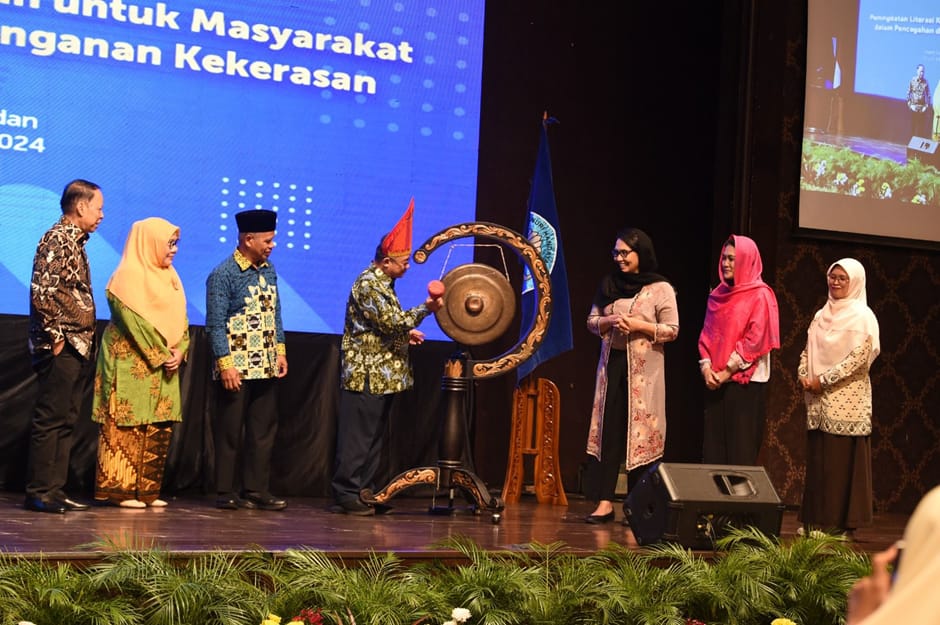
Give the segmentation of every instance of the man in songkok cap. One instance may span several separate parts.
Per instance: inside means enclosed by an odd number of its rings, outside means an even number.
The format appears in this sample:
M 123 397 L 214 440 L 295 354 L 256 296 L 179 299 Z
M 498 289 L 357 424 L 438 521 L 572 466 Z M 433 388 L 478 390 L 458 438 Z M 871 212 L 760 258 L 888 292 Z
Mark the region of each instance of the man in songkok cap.
M 395 394 L 412 387 L 414 381 L 409 358 L 409 346 L 422 343 L 425 335 L 416 328 L 427 316 L 441 308 L 444 299 L 430 296 L 420 305 L 403 311 L 395 290 L 395 281 L 407 272 L 411 252 L 414 199 L 394 228 L 380 240 L 371 263 L 354 281 L 347 301 L 342 342 L 341 399 L 337 430 L 336 454 L 332 486 L 335 504 L 330 511 L 365 516 L 375 514 L 377 509 L 359 499 L 361 490 L 375 491 L 374 479 L 382 451 L 382 436 Z
M 236 250 L 210 273 L 206 285 L 206 328 L 213 360 L 213 379 L 221 383 L 215 389 L 217 397 L 214 430 L 217 507 L 223 509 L 246 509 L 280 510 L 285 509 L 288 503 L 269 492 L 270 462 L 278 424 L 278 380 L 287 374 L 286 346 L 275 269 L 268 259 L 274 247 L 277 214 L 269 210 L 252 209 L 237 213 L 238 243 Z

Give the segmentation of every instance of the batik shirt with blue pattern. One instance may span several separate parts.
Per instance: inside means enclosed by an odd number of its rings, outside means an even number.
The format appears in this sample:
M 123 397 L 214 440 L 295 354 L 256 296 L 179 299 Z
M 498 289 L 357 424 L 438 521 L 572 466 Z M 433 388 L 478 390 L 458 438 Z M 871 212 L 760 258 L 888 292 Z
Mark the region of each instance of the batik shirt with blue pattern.
M 347 302 L 342 343 L 342 363 L 341 380 L 343 390 L 364 392 L 367 379 L 369 393 L 378 395 L 393 393 L 409 389 L 414 383 L 409 358 L 409 332 L 420 324 L 430 313 L 424 304 L 403 311 L 394 288 L 395 280 L 386 275 L 378 266 L 372 264 L 359 275 L 353 285 Z
M 213 378 L 218 379 L 220 371 L 235 367 L 243 380 L 276 378 L 278 373 L 277 356 L 286 354 L 285 339 L 281 315 L 281 308 L 277 290 L 277 277 L 274 267 L 267 260 L 256 267 L 239 250 L 216 267 L 208 277 L 206 285 L 206 330 L 215 364 Z

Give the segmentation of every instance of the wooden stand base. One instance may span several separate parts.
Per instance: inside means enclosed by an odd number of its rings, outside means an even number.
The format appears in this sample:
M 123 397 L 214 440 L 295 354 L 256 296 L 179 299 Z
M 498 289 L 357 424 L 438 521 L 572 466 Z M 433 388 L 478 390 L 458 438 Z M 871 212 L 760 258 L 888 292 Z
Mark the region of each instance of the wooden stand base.
M 527 376 L 515 390 L 509 453 L 506 476 L 501 499 L 506 503 L 518 503 L 524 488 L 525 456 L 534 456 L 533 470 L 534 476 L 533 489 L 539 503 L 562 505 L 568 504 L 562 483 L 558 455 L 558 440 L 560 421 L 560 395 L 557 387 L 552 381 L 542 378 L 535 380 Z

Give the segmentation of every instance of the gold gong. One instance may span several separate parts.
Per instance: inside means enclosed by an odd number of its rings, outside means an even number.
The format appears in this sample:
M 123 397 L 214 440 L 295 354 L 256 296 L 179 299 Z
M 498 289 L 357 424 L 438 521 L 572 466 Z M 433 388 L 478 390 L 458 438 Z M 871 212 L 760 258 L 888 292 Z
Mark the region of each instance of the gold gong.
M 552 304 L 550 273 L 538 250 L 521 234 L 497 224 L 485 222 L 468 222 L 448 227 L 431 236 L 414 252 L 413 260 L 419 264 L 427 261 L 430 254 L 444 244 L 453 240 L 470 237 L 495 241 L 513 250 L 531 273 L 536 291 L 535 315 L 514 346 L 502 354 L 487 359 L 468 361 L 469 369 L 465 374 L 448 374 L 451 378 L 464 376 L 479 379 L 500 375 L 512 370 L 531 357 L 542 343 L 550 323 Z M 490 336 L 497 336 L 501 333 L 489 330 L 486 336 L 466 336 L 464 331 L 459 332 L 460 340 L 443 326 L 450 322 L 454 332 L 460 330 L 451 320 L 449 313 L 438 317 L 439 323 L 446 315 L 447 322 L 439 324 L 447 335 L 468 345 L 481 343 Z M 499 315 L 500 323 L 508 323 L 513 314 L 515 294 L 500 275 L 499 280 L 508 291 L 500 288 L 499 292 L 504 295 Z M 460 298 L 460 289 L 456 288 L 454 293 L 445 293 L 444 298 L 452 307 L 455 303 L 467 307 L 466 296 Z M 492 296 L 488 302 L 471 299 L 469 308 L 475 310 L 482 304 L 498 304 Z M 482 270 L 469 270 L 473 276 L 496 271 L 485 265 Z M 475 293 L 488 292 L 488 288 L 476 287 Z M 472 323 L 468 325 L 471 330 L 477 326 Z M 468 316 L 478 318 L 479 314 Z M 457 269 L 450 272 L 456 275 Z M 467 292 L 473 289 L 461 289 Z
M 477 345 L 489 342 L 501 336 L 507 329 L 515 314 L 516 301 L 514 292 L 508 278 L 492 267 L 483 264 L 472 263 L 459 266 L 447 273 L 443 279 L 445 286 L 444 305 L 436 314 L 437 321 L 442 331 L 456 342 L 466 345 Z

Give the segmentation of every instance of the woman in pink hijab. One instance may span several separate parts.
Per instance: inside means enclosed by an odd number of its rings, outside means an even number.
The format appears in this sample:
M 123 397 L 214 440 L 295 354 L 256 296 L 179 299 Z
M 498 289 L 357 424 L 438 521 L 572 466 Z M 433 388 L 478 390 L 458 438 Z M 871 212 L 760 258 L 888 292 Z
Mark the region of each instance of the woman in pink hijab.
M 723 246 L 718 269 L 720 284 L 709 293 L 704 324 L 699 338 L 700 368 L 708 392 L 705 403 L 703 461 L 708 464 L 756 465 L 763 437 L 765 421 L 765 388 L 770 376 L 770 351 L 780 347 L 778 307 L 774 292 L 762 279 L 762 261 L 756 243 L 746 236 L 731 235 Z

